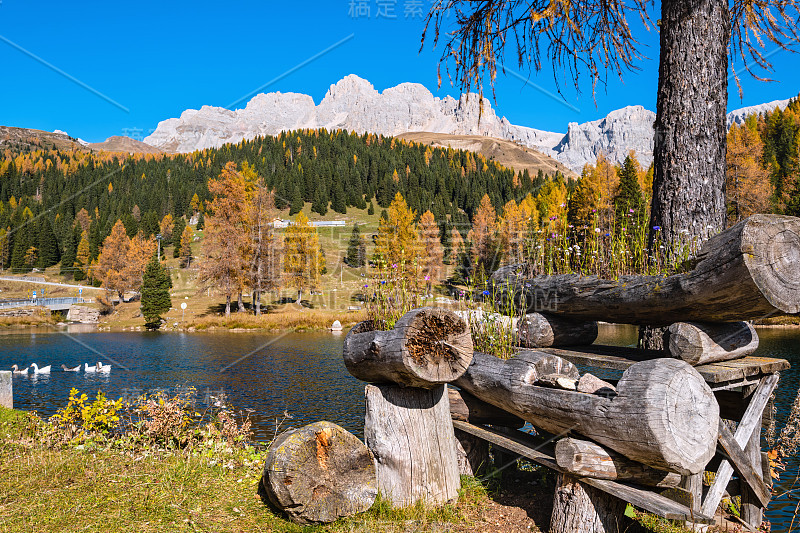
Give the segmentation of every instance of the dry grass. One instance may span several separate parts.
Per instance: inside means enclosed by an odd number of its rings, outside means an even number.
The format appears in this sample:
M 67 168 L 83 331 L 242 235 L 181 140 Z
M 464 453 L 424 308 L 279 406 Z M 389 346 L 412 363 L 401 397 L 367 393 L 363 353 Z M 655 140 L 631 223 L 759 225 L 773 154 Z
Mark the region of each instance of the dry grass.
M 259 317 L 251 314 L 231 312 L 231 317 L 227 319 L 223 316 L 210 316 L 200 317 L 186 322 L 185 327 L 200 330 L 205 330 L 218 328 L 231 329 L 299 330 L 328 329 L 335 320 L 339 320 L 345 328 L 368 318 L 364 310 L 345 313 L 312 309 L 305 310 L 288 310 L 263 314 Z

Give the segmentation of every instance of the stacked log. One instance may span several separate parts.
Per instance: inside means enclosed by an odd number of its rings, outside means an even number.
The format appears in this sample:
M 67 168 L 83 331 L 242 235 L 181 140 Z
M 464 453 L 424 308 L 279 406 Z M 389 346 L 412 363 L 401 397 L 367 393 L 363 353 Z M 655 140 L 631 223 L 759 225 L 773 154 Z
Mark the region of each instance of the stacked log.
M 392 383 L 409 387 L 432 388 L 451 382 L 465 371 L 472 358 L 472 340 L 467 322 L 450 311 L 429 307 L 412 310 L 398 320 L 394 328 L 388 331 L 378 331 L 371 321 L 362 322 L 353 327 L 345 339 L 343 354 L 345 364 L 349 372 L 358 379 L 371 383 Z
M 455 499 L 460 485 L 458 447 L 451 420 L 449 396 L 444 385 L 462 375 L 472 360 L 472 342 L 469 327 L 463 319 L 450 311 L 434 308 L 420 308 L 403 315 L 391 331 L 378 331 L 371 322 L 361 322 L 350 331 L 345 340 L 343 354 L 345 365 L 355 377 L 373 384 L 366 387 L 365 443 L 374 455 L 378 488 L 394 506 L 405 507 L 421 502 L 427 505 L 437 505 Z
M 759 338 L 753 326 L 746 322 L 739 322 L 715 324 L 696 322 L 679 322 L 671 325 L 666 332 L 664 345 L 668 347 L 671 356 L 686 361 L 694 366 L 708 363 L 732 360 L 749 355 L 758 348 Z
M 545 313 L 534 312 L 526 315 L 517 322 L 516 335 L 518 345 L 527 348 L 536 348 L 556 346 L 586 345 L 591 344 L 596 340 L 598 333 L 598 325 L 596 321 L 575 320 Z
M 668 326 L 672 323 L 686 321 L 715 322 L 736 322 L 780 314 L 800 313 L 800 230 L 800 218 L 774 215 L 754 215 L 706 241 L 695 260 L 691 271 L 670 276 L 623 276 L 616 280 L 606 280 L 595 277 L 568 274 L 521 279 L 518 272 L 505 272 L 492 280 L 495 294 L 502 300 L 501 309 L 513 308 L 515 314 L 543 311 L 557 316 L 585 320 L 594 320 L 650 326 Z
M 538 379 L 549 374 L 562 374 L 578 379 L 578 373 L 574 366 L 556 356 L 528 350 L 506 361 L 475 351 L 472 362 L 463 376 L 455 380 L 454 385 L 478 398 L 516 415 L 537 427 L 555 435 L 580 434 L 632 460 L 654 468 L 686 475 L 701 472 L 715 453 L 719 415 L 719 408 L 712 392 L 699 374 L 687 363 L 673 359 L 658 359 L 636 363 L 626 370 L 616 387 L 616 394 L 611 397 L 537 386 Z

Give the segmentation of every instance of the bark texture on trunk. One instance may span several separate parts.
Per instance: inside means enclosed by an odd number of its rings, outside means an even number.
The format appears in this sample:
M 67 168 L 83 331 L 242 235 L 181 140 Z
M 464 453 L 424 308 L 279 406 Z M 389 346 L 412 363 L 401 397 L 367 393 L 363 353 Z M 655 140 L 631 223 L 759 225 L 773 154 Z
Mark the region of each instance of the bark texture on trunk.
M 694 238 L 705 239 L 710 233 L 723 230 L 725 221 L 726 122 L 728 46 L 731 30 L 728 6 L 725 0 L 666 0 L 661 3 L 660 38 L 660 56 L 655 128 L 653 197 L 650 224 L 651 246 L 658 235 L 663 243 L 688 243 Z

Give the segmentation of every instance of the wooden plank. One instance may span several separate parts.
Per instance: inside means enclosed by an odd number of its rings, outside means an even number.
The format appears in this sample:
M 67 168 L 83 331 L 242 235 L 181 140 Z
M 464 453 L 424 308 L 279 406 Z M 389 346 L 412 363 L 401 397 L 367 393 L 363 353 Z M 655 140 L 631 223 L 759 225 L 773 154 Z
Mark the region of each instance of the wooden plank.
M 651 350 L 641 350 L 636 348 L 599 345 L 591 345 L 566 348 L 538 348 L 539 351 L 559 356 L 575 364 L 624 371 L 634 363 L 655 358 L 667 357 L 666 352 Z M 765 374 L 770 374 L 788 369 L 790 365 L 787 360 L 774 358 L 748 356 L 736 360 L 706 364 L 694 367 L 709 384 L 740 381 Z
M 753 394 L 743 417 L 736 430 L 734 437 L 735 442 L 741 447 L 745 446 L 756 427 L 760 425 L 761 416 L 768 401 L 778 381 L 778 374 L 772 374 L 763 378 Z M 715 479 L 707 494 L 702 507 L 703 514 L 713 516 L 722 498 L 725 488 L 733 475 L 733 468 L 728 460 L 723 460 L 716 474 Z
M 614 481 L 588 478 L 580 478 L 581 482 L 610 494 L 627 502 L 636 507 L 671 520 L 693 521 L 697 523 L 713 523 L 713 519 L 698 513 L 694 513 L 687 507 L 658 494 L 629 485 Z M 523 433 L 519 431 L 519 436 L 508 436 L 490 428 L 479 427 L 460 421 L 453 421 L 454 428 L 476 436 L 508 451 L 531 460 L 536 463 L 561 473 L 566 472 L 559 467 L 555 460 L 551 445 L 543 442 L 530 439 Z
M 753 469 L 750 459 L 746 456 L 744 451 L 736 441 L 728 428 L 720 421 L 719 432 L 720 430 L 719 441 L 721 446 L 735 470 L 742 477 L 761 503 L 765 506 L 768 504 L 771 496 L 769 491 L 759 476 Z M 750 441 L 749 437 L 746 442 Z

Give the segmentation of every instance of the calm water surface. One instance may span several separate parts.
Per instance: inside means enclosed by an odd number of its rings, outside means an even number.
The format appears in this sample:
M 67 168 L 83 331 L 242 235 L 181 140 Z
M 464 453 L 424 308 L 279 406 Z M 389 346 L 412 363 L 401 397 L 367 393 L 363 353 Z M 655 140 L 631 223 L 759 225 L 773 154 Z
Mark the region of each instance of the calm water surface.
M 192 387 L 197 391 L 197 400 L 201 405 L 222 395 L 237 409 L 249 409 L 258 440 L 269 440 L 274 433 L 275 419 L 288 412 L 293 418 L 283 425 L 299 426 L 321 420 L 336 422 L 359 436 L 363 433 L 363 384 L 348 374 L 341 361 L 343 336 L 326 333 L 293 333 L 280 335 L 253 333 L 167 333 L 125 332 L 105 333 L 73 331 L 51 332 L 17 330 L 0 335 L 0 369 L 8 369 L 14 363 L 24 367 L 35 361 L 39 366 L 54 365 L 51 376 L 23 376 L 14 378 L 14 401 L 17 408 L 36 411 L 47 417 L 65 404 L 70 390 L 74 387 L 92 396 L 99 390 L 114 398 L 162 389 L 172 393 Z M 792 362 L 792 368 L 784 372 L 775 397 L 780 429 L 785 420 L 800 386 L 800 329 L 759 329 L 761 341 L 757 355 L 784 358 Z M 799 500 L 790 492 L 774 499 L 767 513 L 774 532 L 787 530 Z M 631 326 L 603 327 L 599 343 L 630 345 L 636 342 L 636 329 Z M 110 375 L 62 373 L 59 365 L 94 364 L 98 360 L 114 365 Z M 791 459 L 776 488 L 779 494 L 791 489 L 800 470 L 800 460 Z

